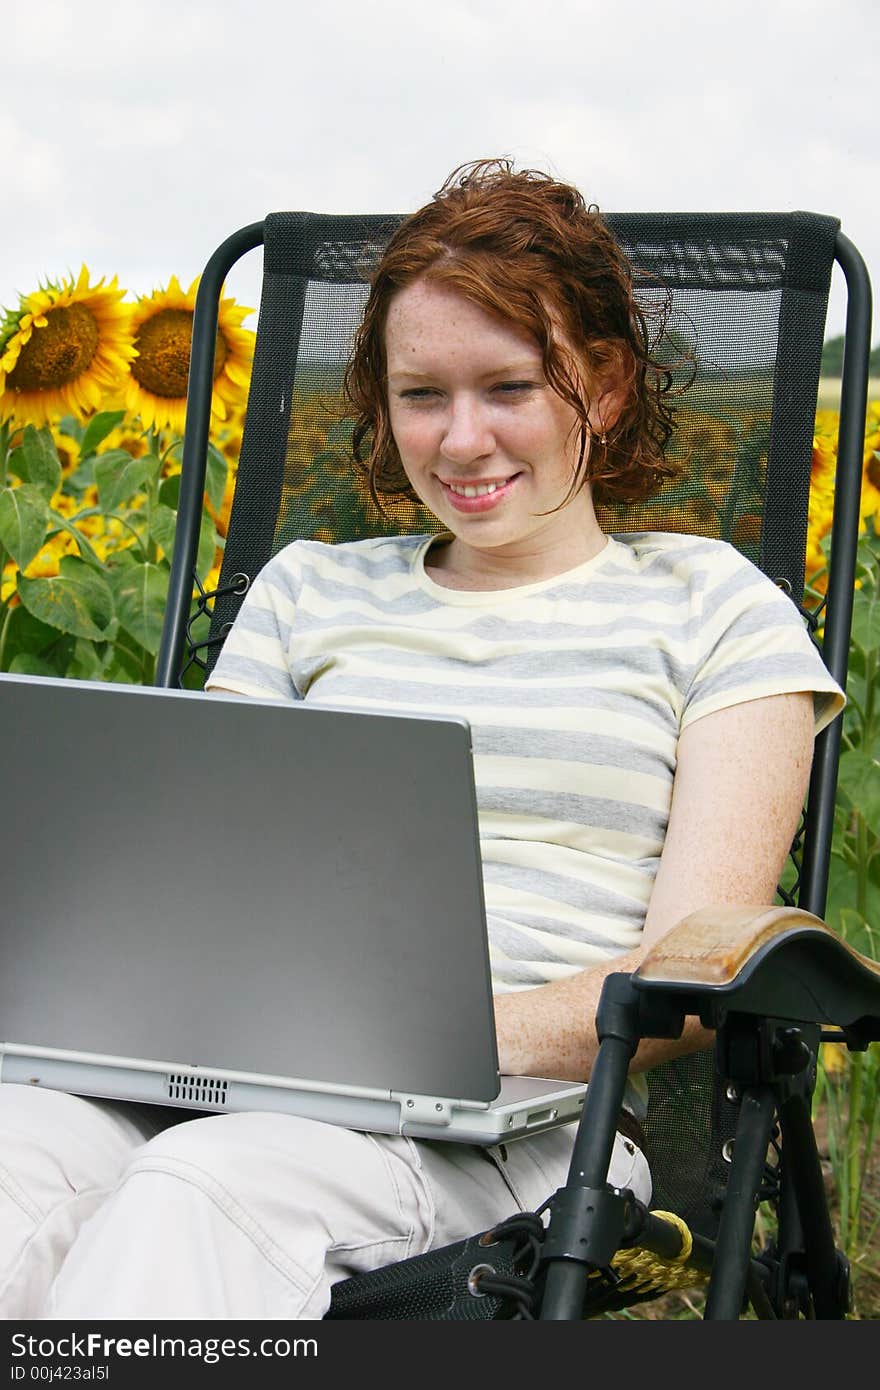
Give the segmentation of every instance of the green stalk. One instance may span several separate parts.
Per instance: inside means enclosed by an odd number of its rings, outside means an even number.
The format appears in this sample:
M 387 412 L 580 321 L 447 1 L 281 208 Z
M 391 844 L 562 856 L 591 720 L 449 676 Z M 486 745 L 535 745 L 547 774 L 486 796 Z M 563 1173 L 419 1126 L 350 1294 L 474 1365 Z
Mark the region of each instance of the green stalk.
M 8 463 L 13 422 L 11 418 L 0 422 L 0 487 L 6 488 L 8 480 Z M 9 626 L 13 609 L 8 601 L 0 606 L 3 611 L 2 627 L 0 627 L 0 671 L 4 671 L 5 651 Z M 4 547 L 0 545 L 0 586 L 2 586 L 3 571 L 9 557 Z
M 11 435 L 11 421 L 7 420 L 0 423 L 0 487 L 5 487 L 7 482 L 7 467 L 9 452 L 9 442 Z
M 865 1130 L 863 1148 L 863 1154 L 871 1155 L 877 1128 L 878 1114 L 880 1110 L 880 1090 L 878 1090 L 878 1050 L 876 1044 L 872 1044 L 864 1056 L 864 1091 L 863 1122 Z M 866 1175 L 867 1163 L 863 1163 L 860 1188 L 858 1195 L 858 1208 L 861 1215 L 864 1183 Z
M 838 847 L 839 856 L 851 869 L 855 870 L 857 866 L 857 857 L 855 853 L 848 845 L 845 840 L 841 840 Z
M 153 512 L 158 500 L 159 476 L 157 476 L 150 488 L 147 497 L 147 515 L 146 558 L 149 563 L 156 564 L 158 557 L 158 546 L 151 534 L 151 525 Z M 152 427 L 148 433 L 148 451 L 151 455 L 161 458 L 161 434 Z
M 859 1198 L 862 1182 L 860 1145 L 861 1116 L 863 1084 L 864 1054 L 859 1052 L 851 1054 L 851 1061 L 849 1070 L 848 1111 L 846 1126 L 846 1152 L 845 1161 L 847 1172 L 847 1223 L 849 1239 L 847 1253 L 850 1259 L 855 1259 L 859 1222 Z
M 828 1119 L 828 1135 L 829 1153 L 838 1196 L 838 1218 L 840 1247 L 846 1252 L 849 1248 L 849 1217 L 850 1209 L 848 1177 L 848 1171 L 841 1152 L 841 1120 L 840 1087 L 835 1083 L 830 1083 L 826 1090 L 826 1104 Z
M 865 747 L 871 749 L 873 742 L 873 732 L 875 708 L 875 688 L 878 678 L 880 663 L 880 649 L 872 649 L 867 653 L 866 662 L 866 696 L 863 720 L 863 742 Z
M 5 488 L 7 483 L 7 468 L 11 427 L 11 421 L 1 421 L 0 426 L 0 488 Z M 3 671 L 3 660 L 6 637 L 11 610 L 7 607 L 3 620 L 2 633 L 0 633 L 0 671 Z M 0 586 L 2 586 L 3 571 L 8 557 L 4 547 L 0 546 Z
M 858 1206 L 862 1183 L 860 1148 L 861 1116 L 863 1101 L 864 1053 L 855 1053 L 851 1057 L 846 1138 L 846 1162 L 848 1173 L 848 1194 L 850 1209 L 850 1226 L 854 1246 L 858 1233 Z M 862 921 L 867 921 L 868 891 L 868 827 L 864 816 L 859 812 L 856 819 L 856 907 Z
M 146 556 L 146 547 L 142 536 L 135 526 L 121 513 L 117 511 L 102 512 L 98 506 L 82 510 L 69 520 L 74 524 L 84 517 L 98 514 L 110 519 L 115 519 L 124 527 L 129 530 Z
M 4 606 L 5 610 L 2 623 L 0 630 L 0 671 L 4 671 L 5 650 L 9 625 L 12 613 L 12 607 L 8 603 Z M 2 574 L 2 550 L 0 550 L 0 574 Z
M 869 827 L 863 814 L 859 811 L 856 816 L 856 908 L 863 922 L 867 921 L 868 903 L 868 870 L 870 854 L 869 843 Z

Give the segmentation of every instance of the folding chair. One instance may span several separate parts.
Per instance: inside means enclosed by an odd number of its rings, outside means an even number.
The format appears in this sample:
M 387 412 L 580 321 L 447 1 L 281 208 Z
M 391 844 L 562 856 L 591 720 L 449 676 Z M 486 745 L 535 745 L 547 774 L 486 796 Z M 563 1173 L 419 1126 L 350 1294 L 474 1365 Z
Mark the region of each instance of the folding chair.
M 807 803 L 777 907 L 700 913 L 679 925 L 651 951 L 635 975 L 612 974 L 602 994 L 598 1024 L 601 1041 L 567 1182 L 538 1214 L 523 1214 L 451 1247 L 336 1284 L 329 1318 L 581 1318 L 654 1298 L 676 1287 L 706 1284 L 705 1318 L 845 1317 L 848 1306 L 848 1268 L 835 1244 L 811 1116 L 819 1044 L 829 1037 L 861 1050 L 880 1037 L 880 967 L 852 950 L 824 925 L 841 720 L 819 735 Z M 610 215 L 607 220 L 634 264 L 642 298 L 672 297 L 671 329 L 696 357 L 696 377 L 681 399 L 671 452 L 685 463 L 684 473 L 648 503 L 599 512 L 604 530 L 682 530 L 728 539 L 763 569 L 797 604 L 833 676 L 845 687 L 852 611 L 870 334 L 870 285 L 863 260 L 832 217 L 799 213 Z M 210 257 L 196 305 L 179 515 L 157 685 L 199 684 L 212 666 L 251 580 L 273 553 L 296 536 L 341 542 L 374 534 L 439 529 L 435 519 L 411 503 L 394 505 L 390 521 L 380 516 L 346 456 L 350 433 L 339 397 L 343 365 L 367 292 L 367 279 L 399 217 L 278 213 L 235 233 Z M 193 600 L 194 565 L 202 507 L 218 296 L 238 256 L 263 243 L 264 275 L 253 373 L 231 517 L 218 588 Z M 804 605 L 804 572 L 813 425 L 831 269 L 835 259 L 845 272 L 848 294 L 835 512 L 826 596 L 813 610 Z M 654 1181 L 652 1211 L 605 1183 L 628 1062 L 642 1036 L 677 1037 L 688 1014 L 716 1031 L 716 1047 L 649 1072 L 647 1153 Z M 758 1203 L 776 1208 L 776 1236 L 763 1252 L 752 1249 Z

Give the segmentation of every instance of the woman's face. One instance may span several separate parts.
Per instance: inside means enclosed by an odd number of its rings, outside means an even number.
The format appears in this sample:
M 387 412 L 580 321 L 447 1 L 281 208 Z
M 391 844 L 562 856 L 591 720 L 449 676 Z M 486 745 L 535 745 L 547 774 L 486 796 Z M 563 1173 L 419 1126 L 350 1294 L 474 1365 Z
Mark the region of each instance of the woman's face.
M 569 493 L 577 461 L 579 436 L 577 413 L 547 384 L 537 341 L 519 328 L 488 313 L 454 291 L 422 279 L 396 294 L 389 307 L 386 328 L 388 395 L 391 428 L 406 475 L 418 496 L 464 546 L 514 558 L 552 551 L 566 563 L 578 564 L 586 536 L 596 528 L 589 488 L 584 486 L 560 511 L 554 511 Z

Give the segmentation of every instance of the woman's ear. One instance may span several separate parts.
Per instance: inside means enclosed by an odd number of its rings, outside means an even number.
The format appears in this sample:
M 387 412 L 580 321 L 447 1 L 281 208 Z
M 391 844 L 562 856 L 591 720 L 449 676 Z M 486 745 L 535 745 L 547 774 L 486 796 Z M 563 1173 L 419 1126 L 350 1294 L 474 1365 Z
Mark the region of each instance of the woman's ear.
M 596 399 L 588 416 L 592 431 L 599 436 L 606 435 L 613 429 L 627 402 L 627 389 L 621 382 L 605 386 Z
M 631 397 L 634 364 L 628 351 L 622 344 L 614 341 L 600 344 L 593 344 L 594 366 L 590 407 L 588 418 L 591 430 L 597 436 L 607 435 L 613 430 Z

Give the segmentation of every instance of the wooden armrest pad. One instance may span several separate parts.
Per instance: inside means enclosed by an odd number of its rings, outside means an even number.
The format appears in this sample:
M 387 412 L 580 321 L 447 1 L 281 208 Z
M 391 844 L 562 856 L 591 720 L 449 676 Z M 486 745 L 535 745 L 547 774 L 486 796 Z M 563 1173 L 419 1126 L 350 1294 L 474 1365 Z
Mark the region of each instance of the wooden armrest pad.
M 813 934 L 829 939 L 837 949 L 850 955 L 854 963 L 872 973 L 880 980 L 880 965 L 852 949 L 819 918 L 800 909 L 783 907 L 725 907 L 702 909 L 686 917 L 650 948 L 635 973 L 636 978 L 644 981 L 721 986 L 730 984 L 759 950 L 794 932 L 801 936 Z

